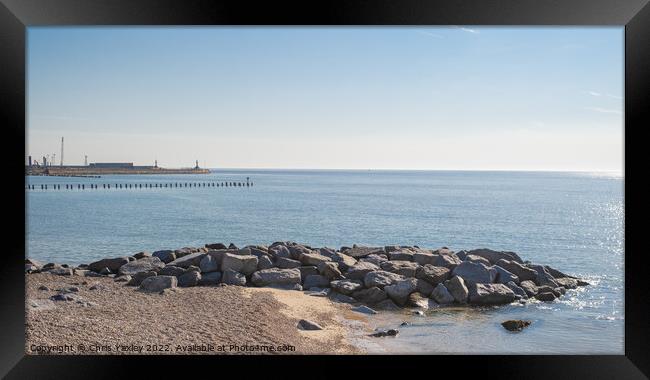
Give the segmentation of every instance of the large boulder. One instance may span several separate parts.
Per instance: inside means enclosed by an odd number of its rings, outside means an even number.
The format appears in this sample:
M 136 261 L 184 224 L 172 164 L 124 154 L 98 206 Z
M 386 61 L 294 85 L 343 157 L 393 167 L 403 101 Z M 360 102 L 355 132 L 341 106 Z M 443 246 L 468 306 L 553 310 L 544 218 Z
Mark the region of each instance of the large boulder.
M 506 284 L 509 282 L 513 282 L 516 284 L 520 282 L 519 277 L 510 272 L 503 268 L 497 265 L 494 265 L 493 268 L 497 271 L 497 275 L 495 279 L 495 282 L 499 283 Z
M 395 283 L 395 284 L 384 287 L 384 291 L 385 290 L 389 298 L 402 307 L 406 302 L 410 294 L 417 290 L 417 279 L 413 278 L 408 279 L 402 280 Z
M 301 273 L 299 269 L 295 268 L 289 269 L 271 268 L 269 269 L 261 270 L 254 273 L 251 278 L 252 283 L 258 286 L 289 285 L 301 284 Z
M 276 265 L 278 268 L 285 269 L 297 268 L 303 265 L 300 261 L 284 257 L 278 257 L 276 261 Z
M 210 244 L 205 244 L 205 247 L 209 249 L 227 249 L 227 246 L 222 243 L 208 243 Z
M 118 271 L 118 275 L 135 275 L 135 273 L 152 271 L 157 272 L 166 265 L 157 257 L 144 257 L 142 258 L 128 263 L 120 267 Z
M 253 255 L 235 255 L 227 253 L 223 257 L 223 259 L 221 264 L 222 272 L 224 272 L 228 269 L 241 273 L 245 275 L 250 275 L 257 270 L 258 258 Z
M 449 278 L 451 271 L 447 268 L 433 265 L 429 264 L 425 264 L 425 265 L 417 268 L 415 275 L 416 278 L 426 281 L 433 285 L 443 282 Z
M 173 276 L 153 276 L 144 279 L 140 285 L 139 289 L 143 291 L 150 292 L 160 292 L 166 289 L 171 288 L 176 288 L 177 284 L 177 278 Z
M 449 304 L 454 302 L 455 298 L 443 284 L 439 283 L 434 289 L 430 296 L 433 299 L 440 304 Z
M 345 279 L 341 280 L 330 281 L 330 287 L 334 290 L 342 294 L 346 295 L 350 295 L 354 292 L 363 288 L 362 282 L 358 280 Z
M 534 281 L 537 277 L 537 271 L 533 269 L 527 267 L 515 261 L 508 260 L 504 259 L 501 259 L 495 264 L 501 267 L 515 275 L 519 278 L 519 281 L 523 281 L 530 280 Z
M 468 284 L 483 283 L 490 283 L 494 282 L 496 275 L 496 270 L 492 268 L 491 270 L 483 264 L 466 261 L 462 261 L 458 266 L 456 266 L 452 272 L 452 276 L 458 276 L 462 277 L 464 281 Z
M 482 257 L 488 260 L 492 264 L 497 264 L 498 261 L 502 259 L 513 261 L 523 264 L 523 260 L 517 254 L 513 252 L 501 251 L 496 251 L 486 248 L 482 248 L 478 249 L 471 250 L 466 253 L 469 255 L 473 255 Z
M 347 271 L 347 270 L 355 264 L 356 264 L 357 260 L 354 258 L 346 254 L 337 252 L 334 252 L 330 257 L 332 261 L 338 263 L 339 269 L 343 272 Z
M 386 261 L 381 264 L 381 268 L 384 270 L 402 275 L 406 277 L 415 277 L 416 272 L 420 265 L 414 262 L 402 261 Z
M 417 286 L 416 288 L 417 292 L 418 292 L 424 296 L 429 297 L 433 291 L 434 289 L 434 285 L 426 281 L 421 279 L 417 279 Z
M 359 261 L 347 270 L 345 277 L 349 279 L 359 280 L 363 280 L 368 272 L 376 271 L 380 269 L 378 266 L 368 262 Z
M 330 279 L 322 275 L 308 275 L 305 279 L 303 285 L 304 288 L 307 289 L 311 288 L 316 287 L 322 288 L 327 287 L 330 285 Z
M 222 278 L 222 283 L 229 285 L 246 286 L 246 279 L 245 275 L 241 273 L 228 268 L 223 271 Z
M 302 266 L 297 268 L 300 272 L 301 279 L 303 280 L 309 275 L 315 275 L 320 274 L 317 267 L 313 266 Z
M 539 286 L 550 286 L 554 288 L 559 286 L 559 285 L 545 267 L 541 265 L 528 265 L 528 267 L 536 271 L 537 271 L 537 276 L 534 282 Z
M 270 257 L 266 255 L 258 257 L 258 261 L 257 270 L 269 269 L 275 266 Z
M 529 297 L 528 296 L 525 290 L 517 285 L 515 282 L 512 281 L 505 284 L 505 285 L 512 290 L 515 294 L 515 295 L 521 297 L 522 299 L 526 299 Z
M 575 289 L 578 285 L 579 281 L 576 279 L 568 277 L 558 277 L 560 278 L 555 278 L 555 280 L 558 284 L 566 289 Z
M 468 261 L 477 263 L 481 263 L 485 265 L 485 266 L 489 266 L 493 265 L 488 260 L 483 257 L 474 255 L 466 255 L 463 261 Z
M 178 277 L 186 272 L 186 269 L 180 267 L 168 265 L 164 267 L 158 272 L 158 275 L 174 276 Z
M 201 260 L 199 263 L 200 272 L 205 273 L 215 272 L 219 270 L 219 265 L 216 258 L 212 255 L 206 254 Z
M 452 270 L 458 265 L 462 262 L 455 254 L 440 254 L 434 263 L 435 266 L 444 267 L 448 268 Z
M 325 262 L 331 261 L 330 257 L 324 256 L 318 253 L 303 253 L 300 257 L 300 262 L 304 265 L 310 266 L 309 265 L 317 266 L 322 263 Z
M 504 284 L 480 283 L 470 285 L 469 290 L 469 303 L 479 305 L 492 305 L 507 304 L 513 302 L 515 299 L 515 293 Z
M 190 266 L 199 266 L 201 261 L 206 254 L 202 252 L 197 252 L 193 253 L 190 253 L 178 258 L 173 261 L 169 262 L 168 265 L 176 266 L 184 268 L 188 268 Z
M 368 262 L 378 266 L 381 266 L 382 263 L 388 261 L 388 257 L 386 255 L 382 254 L 372 254 L 367 256 L 360 259 L 359 260 L 359 261 Z
M 343 276 L 339 268 L 337 263 L 330 261 L 322 262 L 318 265 L 318 269 L 319 273 L 327 278 L 331 281 L 332 280 L 342 279 Z
M 222 274 L 221 272 L 211 272 L 207 273 L 203 273 L 201 274 L 201 278 L 199 280 L 199 285 L 205 285 L 203 286 L 212 285 L 216 285 L 220 283 L 221 282 Z
M 528 297 L 532 297 L 536 295 L 538 292 L 538 288 L 536 284 L 531 280 L 520 281 L 519 287 L 520 287 L 524 290 Z
M 389 260 L 398 261 L 413 261 L 414 257 L 414 252 L 409 250 L 396 250 L 398 251 L 393 251 L 389 253 L 388 254 Z
M 419 252 L 414 253 L 413 257 L 413 261 L 423 266 L 427 264 L 434 265 L 434 264 L 440 255 L 430 253 L 428 252 L 421 251 Z
M 132 275 L 126 275 L 130 277 L 130 279 L 126 285 L 129 286 L 139 286 L 144 280 L 145 279 L 149 277 L 155 276 L 158 274 L 154 271 L 147 271 L 145 272 L 139 272 Z
M 178 286 L 183 287 L 190 287 L 198 285 L 202 277 L 201 278 L 201 273 L 197 271 L 189 271 L 178 277 Z
M 429 309 L 430 305 L 435 305 L 435 303 L 430 300 L 431 299 L 425 297 L 417 292 L 412 292 L 409 296 L 406 303 L 407 306 L 423 309 Z
M 462 277 L 455 276 L 448 280 L 444 283 L 449 292 L 453 297 L 456 302 L 463 304 L 467 303 L 469 294 L 469 291 Z
M 401 275 L 394 273 L 380 270 L 367 273 L 363 281 L 366 287 L 369 288 L 374 287 L 383 288 L 388 285 L 392 285 L 394 283 L 405 279 L 405 277 Z
M 268 251 L 271 256 L 276 258 L 291 258 L 291 254 L 289 250 L 286 246 L 282 245 L 278 245 L 274 246 L 271 246 Z
M 372 288 L 358 290 L 352 293 L 352 297 L 361 302 L 368 304 L 374 304 L 382 301 L 387 299 L 387 295 L 385 291 L 377 287 L 370 287 Z
M 136 253 L 132 256 L 137 260 L 147 257 L 151 257 L 153 255 L 149 252 L 145 251 L 141 251 L 141 252 Z
M 176 254 L 171 250 L 160 250 L 152 253 L 152 257 L 157 257 L 163 262 L 166 264 L 171 262 L 175 260 L 176 258 Z
M 97 261 L 93 262 L 88 265 L 88 269 L 95 272 L 101 272 L 104 268 L 108 268 L 111 273 L 117 273 L 120 267 L 130 262 L 129 261 L 128 257 L 119 257 L 117 258 L 107 258 Z
M 367 256 L 371 254 L 384 254 L 385 252 L 382 247 L 376 247 L 356 246 L 356 245 L 351 248 L 344 251 L 343 253 L 348 255 L 354 258 L 359 258 Z

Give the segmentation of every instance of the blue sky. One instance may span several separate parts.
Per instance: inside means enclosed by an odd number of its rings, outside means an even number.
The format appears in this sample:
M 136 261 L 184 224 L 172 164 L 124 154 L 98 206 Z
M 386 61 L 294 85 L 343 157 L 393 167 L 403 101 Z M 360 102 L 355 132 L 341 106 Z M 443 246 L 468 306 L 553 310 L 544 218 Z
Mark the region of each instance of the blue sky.
M 204 167 L 255 168 L 438 169 L 519 170 L 623 170 L 623 28 L 493 27 L 289 27 L 197 27 L 187 28 L 29 27 L 28 32 L 28 153 L 35 157 L 58 152 L 61 135 L 66 139 L 65 164 L 81 164 L 86 154 L 91 162 L 126 161 L 149 165 L 156 158 L 161 166 L 191 166 L 196 158 Z

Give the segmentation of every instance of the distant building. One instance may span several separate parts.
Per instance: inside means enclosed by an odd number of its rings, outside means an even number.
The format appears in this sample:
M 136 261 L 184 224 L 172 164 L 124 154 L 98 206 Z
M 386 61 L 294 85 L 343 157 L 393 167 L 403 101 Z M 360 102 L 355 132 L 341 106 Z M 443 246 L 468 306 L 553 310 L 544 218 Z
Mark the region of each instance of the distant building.
M 91 163 L 90 162 L 89 167 L 94 168 L 133 168 L 133 164 L 134 163 L 131 162 L 127 163 Z

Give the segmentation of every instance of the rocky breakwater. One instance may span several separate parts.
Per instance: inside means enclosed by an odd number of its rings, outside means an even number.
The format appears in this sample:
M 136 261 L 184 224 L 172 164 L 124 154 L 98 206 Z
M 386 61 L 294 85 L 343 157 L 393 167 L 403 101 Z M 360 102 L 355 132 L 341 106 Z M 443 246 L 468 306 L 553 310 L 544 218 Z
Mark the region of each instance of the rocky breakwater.
M 455 252 L 445 247 L 437 249 L 426 249 L 415 246 L 396 246 L 374 247 L 358 246 L 335 248 L 317 248 L 293 242 L 275 242 L 270 245 L 252 245 L 241 248 L 220 243 L 207 244 L 203 247 L 138 253 L 132 256 L 109 258 L 74 267 L 63 264 L 42 264 L 30 259 L 25 262 L 26 273 L 43 272 L 64 276 L 109 277 L 145 292 L 163 293 L 168 289 L 199 286 L 240 286 L 269 287 L 306 292 L 314 296 L 330 297 L 333 301 L 354 304 L 364 304 L 378 310 L 388 310 L 403 307 L 428 308 L 449 305 L 501 305 L 532 300 L 551 302 L 565 294 L 567 290 L 588 284 L 584 281 L 546 265 L 532 264 L 513 252 L 495 251 L 486 248 Z

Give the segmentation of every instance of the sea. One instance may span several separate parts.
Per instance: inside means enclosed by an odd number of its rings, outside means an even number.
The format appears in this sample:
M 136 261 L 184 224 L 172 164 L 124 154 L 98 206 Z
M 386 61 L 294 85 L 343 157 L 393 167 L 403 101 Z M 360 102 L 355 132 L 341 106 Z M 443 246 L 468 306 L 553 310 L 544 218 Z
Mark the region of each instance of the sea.
M 109 175 L 96 178 L 28 176 L 25 183 L 36 187 L 26 191 L 26 255 L 39 261 L 76 264 L 135 253 L 221 242 L 227 245 L 270 244 L 275 241 L 296 241 L 316 247 L 411 245 L 429 248 L 448 247 L 454 250 L 484 248 L 517 252 L 524 260 L 547 265 L 589 281 L 592 285 L 571 291 L 554 303 L 535 302 L 487 308 L 464 307 L 438 308 L 416 316 L 407 311 L 381 313 L 366 317 L 371 328 L 400 328 L 399 336 L 375 339 L 373 351 L 393 353 L 494 354 L 624 354 L 624 178 L 620 173 L 588 172 L 313 170 L 214 170 L 208 175 Z M 202 187 L 115 188 L 115 184 L 217 183 L 248 180 L 254 186 L 232 187 Z M 499 323 L 508 319 L 529 319 L 533 324 L 520 333 L 507 332 Z M 61 184 L 61 190 L 52 190 L 52 184 Z M 99 185 L 99 189 L 89 189 L 91 183 Z

